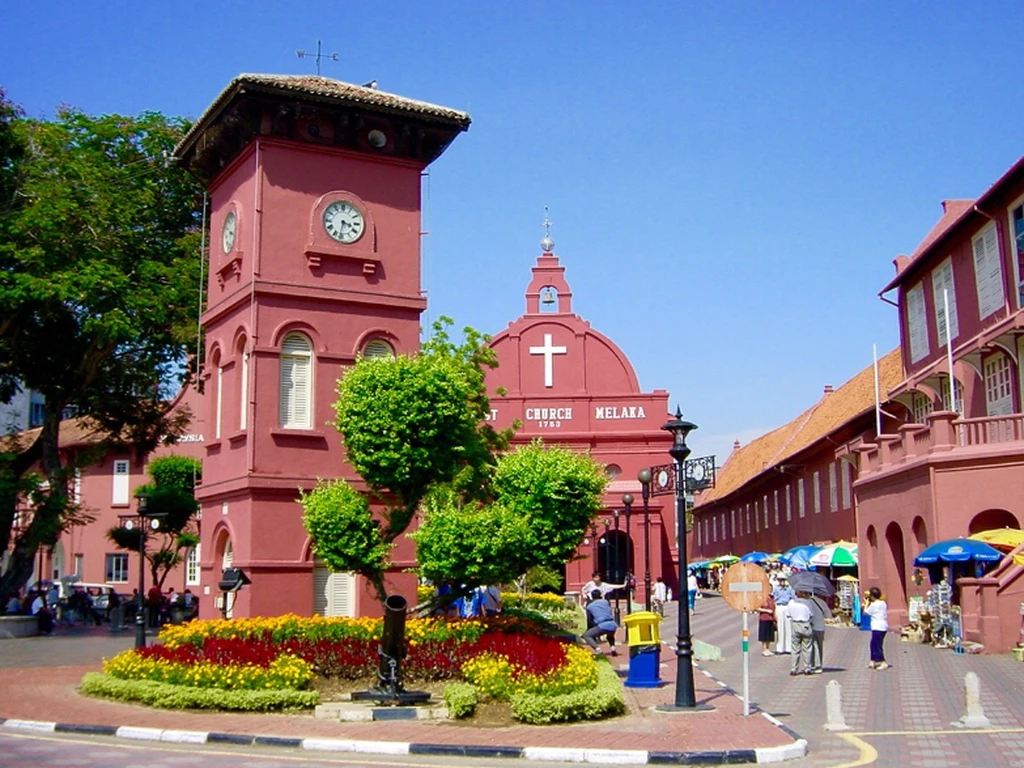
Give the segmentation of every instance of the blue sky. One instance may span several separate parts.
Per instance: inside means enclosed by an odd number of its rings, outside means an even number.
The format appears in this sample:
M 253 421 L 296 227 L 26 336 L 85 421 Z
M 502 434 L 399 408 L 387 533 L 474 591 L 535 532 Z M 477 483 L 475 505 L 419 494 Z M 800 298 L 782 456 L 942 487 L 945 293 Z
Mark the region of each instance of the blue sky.
M 556 248 L 574 292 L 574 310 L 619 344 L 633 362 L 644 390 L 665 389 L 700 428 L 690 440 L 695 456 L 715 452 L 723 462 L 736 438 L 744 442 L 791 419 L 817 399 L 826 383 L 838 386 L 871 362 L 872 343 L 883 354 L 898 343 L 896 310 L 876 297 L 893 273 L 892 258 L 912 251 L 941 214 L 941 199 L 978 196 L 1022 154 L 1019 99 L 1021 4 L 1017 2 L 604 2 L 275 3 L 255 2 L 100 3 L 4 3 L 4 44 L 0 49 L 0 85 L 33 116 L 50 116 L 60 102 L 94 113 L 152 111 L 196 117 L 238 73 L 311 74 L 315 66 L 294 52 L 322 44 L 340 60 L 323 62 L 323 75 L 357 83 L 377 79 L 380 89 L 469 111 L 474 123 L 432 167 L 425 213 L 425 278 L 432 318 L 442 314 L 494 334 L 524 310 L 523 293 L 540 246 L 544 205 L 550 206 Z

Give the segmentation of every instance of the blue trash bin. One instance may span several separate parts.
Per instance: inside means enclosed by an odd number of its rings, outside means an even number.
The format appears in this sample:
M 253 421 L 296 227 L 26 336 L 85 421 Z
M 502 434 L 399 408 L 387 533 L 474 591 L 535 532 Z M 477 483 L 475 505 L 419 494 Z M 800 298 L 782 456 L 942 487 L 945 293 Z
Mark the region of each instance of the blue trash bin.
M 630 655 L 628 675 L 624 685 L 628 687 L 650 688 L 659 687 L 661 684 L 659 664 L 660 660 L 660 647 L 652 645 L 631 647 L 629 651 Z

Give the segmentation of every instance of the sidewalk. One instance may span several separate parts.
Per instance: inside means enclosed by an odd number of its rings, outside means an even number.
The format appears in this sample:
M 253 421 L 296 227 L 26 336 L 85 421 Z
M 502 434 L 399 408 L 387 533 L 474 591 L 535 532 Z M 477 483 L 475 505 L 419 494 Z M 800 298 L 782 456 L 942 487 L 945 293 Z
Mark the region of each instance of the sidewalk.
M 30 727 L 63 730 L 92 730 L 134 737 L 205 741 L 200 735 L 229 736 L 218 740 L 271 742 L 287 746 L 307 746 L 300 740 L 339 740 L 337 748 L 361 752 L 502 755 L 548 760 L 600 763 L 695 763 L 708 764 L 774 762 L 803 756 L 806 743 L 795 734 L 761 713 L 743 717 L 741 700 L 708 676 L 695 669 L 697 701 L 715 707 L 711 712 L 668 714 L 652 711 L 655 705 L 674 702 L 675 656 L 667 645 L 661 649 L 661 678 L 666 684 L 656 689 L 625 688 L 628 713 L 619 718 L 591 723 L 563 725 L 480 728 L 444 720 L 345 722 L 316 719 L 311 715 L 249 714 L 217 714 L 158 710 L 80 696 L 75 687 L 86 672 L 99 670 L 101 661 L 133 645 L 131 633 L 114 634 L 103 628 L 64 630 L 54 636 L 0 641 L 0 717 L 7 721 L 2 727 Z M 619 656 L 623 677 L 628 669 L 628 659 Z M 157 729 L 143 732 L 129 729 Z

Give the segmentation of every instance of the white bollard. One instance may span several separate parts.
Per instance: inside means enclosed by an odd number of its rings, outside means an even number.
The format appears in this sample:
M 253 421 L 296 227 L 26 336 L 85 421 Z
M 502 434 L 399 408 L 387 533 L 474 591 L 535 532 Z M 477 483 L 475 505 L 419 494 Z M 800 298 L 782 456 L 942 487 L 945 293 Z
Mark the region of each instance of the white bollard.
M 966 714 L 958 721 L 952 724 L 958 727 L 967 728 L 991 728 L 992 724 L 984 714 L 980 696 L 980 680 L 975 672 L 968 672 L 965 676 L 965 688 Z
M 849 726 L 845 723 L 845 719 L 842 711 L 842 696 L 840 683 L 836 680 L 831 680 L 826 685 L 826 697 L 827 719 L 824 729 L 830 731 L 842 731 L 851 730 Z

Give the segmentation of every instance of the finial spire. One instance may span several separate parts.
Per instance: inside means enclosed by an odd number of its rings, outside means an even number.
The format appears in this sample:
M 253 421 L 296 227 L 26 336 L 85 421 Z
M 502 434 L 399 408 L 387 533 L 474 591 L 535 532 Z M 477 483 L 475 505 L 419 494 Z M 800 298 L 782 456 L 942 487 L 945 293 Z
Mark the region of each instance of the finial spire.
M 549 207 L 546 205 L 544 206 L 545 216 L 543 223 L 545 234 L 540 244 L 544 253 L 552 253 L 555 244 L 550 235 L 551 222 L 549 218 Z

